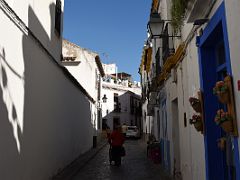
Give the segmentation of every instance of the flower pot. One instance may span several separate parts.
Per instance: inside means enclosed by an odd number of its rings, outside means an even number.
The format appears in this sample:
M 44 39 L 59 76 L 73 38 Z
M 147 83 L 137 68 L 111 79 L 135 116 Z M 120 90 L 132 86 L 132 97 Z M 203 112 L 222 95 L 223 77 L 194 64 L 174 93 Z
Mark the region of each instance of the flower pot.
M 198 120 L 200 121 L 195 122 L 194 125 L 195 129 L 198 131 L 202 131 L 203 130 L 203 126 L 202 121 Z
M 233 125 L 231 120 L 227 120 L 225 121 L 220 124 L 220 125 L 224 131 L 228 133 L 233 131 Z
M 200 113 L 202 111 L 201 107 L 201 103 L 199 102 L 194 102 L 193 104 L 192 102 L 192 107 L 196 112 Z
M 202 111 L 201 107 L 201 103 L 199 99 L 192 97 L 191 98 L 190 96 L 189 101 L 192 107 L 195 111 L 200 113 Z
M 221 103 L 225 104 L 229 102 L 229 95 L 228 91 L 222 93 L 218 93 L 217 97 L 218 95 L 218 99 Z

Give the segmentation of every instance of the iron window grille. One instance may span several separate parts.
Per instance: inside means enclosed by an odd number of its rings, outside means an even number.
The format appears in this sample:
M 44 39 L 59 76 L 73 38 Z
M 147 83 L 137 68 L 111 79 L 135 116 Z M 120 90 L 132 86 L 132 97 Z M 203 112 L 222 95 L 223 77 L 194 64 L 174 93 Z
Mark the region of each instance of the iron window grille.
M 173 42 L 173 36 L 169 36 L 168 28 L 168 24 L 167 22 L 163 32 L 162 42 L 163 46 L 162 49 L 163 47 L 162 52 L 162 58 L 163 64 L 165 63 L 167 59 L 170 55 L 174 54 L 175 51 L 174 48 L 170 48 L 169 38 L 172 38 L 172 44 Z

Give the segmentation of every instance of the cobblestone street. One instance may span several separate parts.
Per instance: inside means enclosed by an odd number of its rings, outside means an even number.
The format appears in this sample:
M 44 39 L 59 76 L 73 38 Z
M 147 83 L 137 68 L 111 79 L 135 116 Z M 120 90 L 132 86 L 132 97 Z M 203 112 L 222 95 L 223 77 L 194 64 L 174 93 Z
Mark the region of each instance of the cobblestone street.
M 142 140 L 127 140 L 125 143 L 125 147 L 127 155 L 123 158 L 121 167 L 116 167 L 109 164 L 108 157 L 108 151 L 109 145 L 105 146 L 87 165 L 80 170 L 80 172 L 72 179 L 75 180 L 114 180 L 122 179 L 141 180 L 170 180 L 161 169 L 159 164 L 155 164 L 146 157 L 146 144 L 144 144 Z

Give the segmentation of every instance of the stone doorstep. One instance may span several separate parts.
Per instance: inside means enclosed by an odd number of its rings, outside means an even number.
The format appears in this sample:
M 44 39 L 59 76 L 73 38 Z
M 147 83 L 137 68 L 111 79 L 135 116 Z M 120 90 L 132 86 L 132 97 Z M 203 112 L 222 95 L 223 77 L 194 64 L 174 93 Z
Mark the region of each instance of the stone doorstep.
M 71 163 L 65 167 L 62 171 L 60 171 L 57 175 L 53 176 L 52 180 L 71 180 L 79 171 L 80 170 L 92 159 L 96 156 L 99 151 L 109 143 L 105 140 L 101 140 L 103 141 L 99 142 L 96 148 L 93 148 L 86 152 L 87 153 L 82 154 L 76 159 Z

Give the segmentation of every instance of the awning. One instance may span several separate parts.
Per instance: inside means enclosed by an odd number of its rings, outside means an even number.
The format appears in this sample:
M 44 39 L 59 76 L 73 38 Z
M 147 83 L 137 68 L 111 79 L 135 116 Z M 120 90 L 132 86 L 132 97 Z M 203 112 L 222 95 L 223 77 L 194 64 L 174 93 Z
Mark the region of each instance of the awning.
M 146 54 L 147 52 L 147 58 L 146 67 L 146 71 L 147 73 L 150 72 L 151 68 L 152 56 L 152 48 L 150 47 L 148 48 Z
M 140 75 L 144 69 L 144 67 L 146 63 L 146 52 L 147 48 L 145 47 L 143 47 L 142 54 L 141 62 L 140 67 Z

